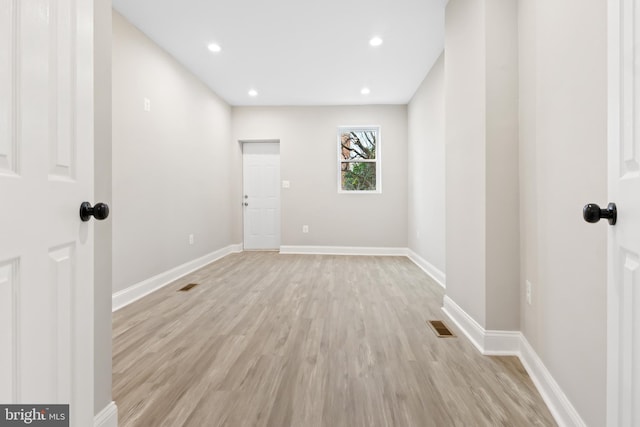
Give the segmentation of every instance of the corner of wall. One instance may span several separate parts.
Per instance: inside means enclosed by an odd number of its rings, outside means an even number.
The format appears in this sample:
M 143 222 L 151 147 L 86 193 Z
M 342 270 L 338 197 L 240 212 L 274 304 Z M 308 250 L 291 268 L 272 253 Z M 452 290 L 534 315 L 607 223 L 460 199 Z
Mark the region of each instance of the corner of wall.
M 444 52 L 443 50 L 417 90 L 407 108 L 408 144 L 408 161 L 407 170 L 408 180 L 407 239 L 411 259 L 443 286 L 445 281 L 445 210 L 432 208 L 436 206 L 444 207 L 445 203 L 445 185 L 444 86 Z
M 529 375 L 559 426 L 587 427 L 585 423 L 556 380 L 522 333 L 518 331 L 487 330 L 481 326 L 468 314 L 450 298 L 445 296 L 442 310 L 449 317 L 456 327 L 478 350 L 481 354 L 491 356 L 517 356 Z

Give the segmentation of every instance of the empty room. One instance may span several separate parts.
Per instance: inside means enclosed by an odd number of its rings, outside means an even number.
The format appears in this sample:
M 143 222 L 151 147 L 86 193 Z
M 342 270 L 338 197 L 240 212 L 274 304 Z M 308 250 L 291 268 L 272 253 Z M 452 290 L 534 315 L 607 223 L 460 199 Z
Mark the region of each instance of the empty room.
M 584 426 L 640 426 L 640 299 L 636 291 L 640 261 L 640 163 L 637 130 L 636 2 L 632 0 L 327 0 L 322 2 L 233 0 L 0 0 L 0 194 L 4 201 L 0 221 L 0 424 L 86 427 L 277 426 L 313 427 Z

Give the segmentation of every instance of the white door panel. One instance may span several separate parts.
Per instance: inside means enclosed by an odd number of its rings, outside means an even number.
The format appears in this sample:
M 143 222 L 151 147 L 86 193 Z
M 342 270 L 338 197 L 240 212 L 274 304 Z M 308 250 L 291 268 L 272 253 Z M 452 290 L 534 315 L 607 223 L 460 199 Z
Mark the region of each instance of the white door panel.
M 16 14 L 16 6 L 14 1 L 0 1 L 0 8 L 0 174 L 11 175 L 16 174 L 16 142 L 14 135 L 16 130 L 14 106 L 15 102 L 14 90 L 16 82 L 15 75 L 15 64 L 12 59 L 16 54 L 15 32 Z
M 277 168 L 271 165 L 266 165 L 262 171 L 263 175 L 261 180 L 263 184 L 263 194 L 265 198 L 269 199 L 276 200 L 279 195 L 279 187 L 278 183 L 280 174 Z
M 53 355 L 57 369 L 55 381 L 57 385 L 54 390 L 58 402 L 70 402 L 72 369 L 71 365 L 72 355 L 72 330 L 71 315 L 73 308 L 73 290 L 76 285 L 74 278 L 75 244 L 70 244 L 49 251 L 49 287 L 53 292 L 53 297 L 50 302 L 53 306 L 51 333 L 55 338 L 52 343 L 54 350 Z
M 261 231 L 262 227 L 261 210 L 247 207 L 245 213 L 246 211 L 246 221 L 248 226 L 249 236 L 252 237 L 260 236 Z
M 280 249 L 280 168 L 279 143 L 256 142 L 243 144 L 243 172 L 244 192 L 243 196 L 244 210 L 244 248 L 248 250 L 257 249 Z
M 80 222 L 78 210 L 81 202 L 93 200 L 93 0 L 0 0 L 0 202 L 3 206 L 0 210 L 0 403 L 70 404 L 72 426 L 93 425 L 93 224 Z
M 608 387 L 607 422 L 609 426 L 631 427 L 640 425 L 640 315 L 640 209 L 640 109 L 640 2 L 633 0 L 609 0 L 609 9 L 609 199 L 617 204 L 618 214 L 617 224 L 609 229 L 608 294 Z
M 267 208 L 263 210 L 264 220 L 264 224 L 263 233 L 267 236 L 275 237 L 277 232 L 276 227 L 277 218 L 276 217 L 276 209 L 269 209 Z
M 16 260 L 14 260 L 0 264 L 0 325 L 4 325 L 0 329 L 0 402 L 10 402 L 14 401 L 16 397 L 14 393 L 15 387 L 16 350 L 17 326 L 15 315 L 16 290 L 15 283 Z

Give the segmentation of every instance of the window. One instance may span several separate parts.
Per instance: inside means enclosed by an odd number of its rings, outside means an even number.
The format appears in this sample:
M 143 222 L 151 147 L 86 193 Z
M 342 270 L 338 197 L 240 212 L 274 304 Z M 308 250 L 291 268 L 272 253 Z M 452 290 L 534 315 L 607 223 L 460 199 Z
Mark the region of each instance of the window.
M 380 146 L 380 126 L 362 126 L 360 127 L 339 127 L 338 138 L 338 158 L 339 164 L 338 191 L 342 193 L 381 193 Z

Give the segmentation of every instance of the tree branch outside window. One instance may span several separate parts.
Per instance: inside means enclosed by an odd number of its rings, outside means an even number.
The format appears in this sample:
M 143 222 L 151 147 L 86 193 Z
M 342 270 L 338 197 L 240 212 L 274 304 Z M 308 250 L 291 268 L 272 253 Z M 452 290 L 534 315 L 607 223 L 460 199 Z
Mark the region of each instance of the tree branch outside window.
M 376 126 L 369 126 L 365 127 L 339 127 L 339 159 L 340 165 L 339 192 L 380 192 L 380 161 L 379 157 L 380 137 L 380 128 Z

